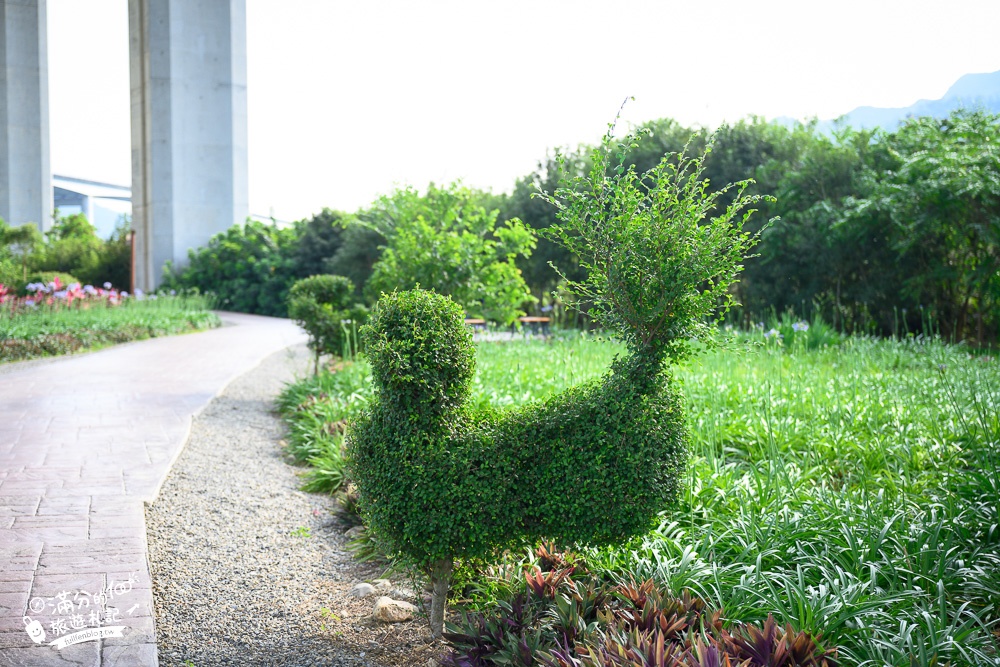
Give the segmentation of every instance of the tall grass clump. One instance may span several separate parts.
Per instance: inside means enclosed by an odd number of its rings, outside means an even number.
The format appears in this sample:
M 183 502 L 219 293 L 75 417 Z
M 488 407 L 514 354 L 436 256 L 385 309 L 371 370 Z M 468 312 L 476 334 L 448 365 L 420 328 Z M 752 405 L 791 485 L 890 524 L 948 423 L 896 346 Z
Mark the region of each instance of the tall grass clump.
M 800 630 L 819 634 L 838 647 L 845 664 L 930 665 L 998 665 L 997 632 L 1000 627 L 1000 460 L 1000 370 L 996 361 L 930 340 L 880 340 L 852 337 L 838 347 L 790 353 L 767 343 L 707 356 L 682 374 L 689 410 L 692 458 L 681 498 L 682 511 L 670 513 L 656 530 L 629 547 L 588 552 L 590 561 L 619 579 L 650 577 L 673 591 L 689 590 L 722 609 L 730 622 L 761 622 L 769 615 Z
M 764 622 L 771 613 L 779 624 L 822 635 L 824 644 L 837 646 L 842 665 L 997 665 L 997 633 L 1000 623 L 1000 362 L 924 336 L 895 341 L 852 336 L 827 346 L 779 345 L 759 330 L 729 333 L 721 348 L 677 368 L 686 397 L 691 460 L 681 487 L 678 508 L 663 516 L 659 526 L 640 539 L 608 548 L 580 550 L 595 576 L 613 582 L 650 579 L 676 596 L 688 590 L 722 612 L 726 626 Z M 560 339 L 478 344 L 472 403 L 517 406 L 555 394 L 563 388 L 598 377 L 622 345 L 581 334 Z M 325 418 L 334 423 L 362 405 L 368 388 L 364 361 L 335 374 L 323 374 L 285 391 L 296 420 L 311 412 L 309 400 L 339 405 Z M 507 566 L 478 569 L 470 594 L 479 610 L 493 609 L 522 590 L 508 573 L 533 564 L 516 553 L 504 555 Z

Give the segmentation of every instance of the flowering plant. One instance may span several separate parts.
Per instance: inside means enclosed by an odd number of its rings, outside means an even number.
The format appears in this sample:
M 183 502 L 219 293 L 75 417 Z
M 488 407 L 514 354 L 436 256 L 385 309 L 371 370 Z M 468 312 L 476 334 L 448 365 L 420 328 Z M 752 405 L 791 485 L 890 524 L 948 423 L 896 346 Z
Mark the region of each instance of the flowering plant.
M 110 283 L 104 283 L 103 288 L 96 288 L 91 285 L 82 285 L 77 282 L 65 286 L 57 275 L 53 280 L 47 283 L 38 282 L 28 283 L 23 290 L 28 294 L 20 298 L 7 286 L 0 283 L 0 303 L 13 314 L 42 306 L 55 310 L 73 307 L 86 307 L 91 304 L 99 303 L 106 306 L 117 306 L 129 297 L 129 292 L 113 289 Z M 143 299 L 142 291 L 136 290 L 135 298 Z

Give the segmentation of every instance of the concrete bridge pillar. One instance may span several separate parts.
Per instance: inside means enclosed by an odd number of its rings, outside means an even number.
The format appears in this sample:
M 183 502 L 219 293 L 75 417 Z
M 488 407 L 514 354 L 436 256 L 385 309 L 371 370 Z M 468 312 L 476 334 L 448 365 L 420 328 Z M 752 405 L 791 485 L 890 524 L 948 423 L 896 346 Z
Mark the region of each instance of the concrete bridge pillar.
M 165 261 L 183 266 L 189 249 L 204 245 L 211 236 L 245 220 L 248 213 L 246 65 L 246 0 L 129 0 L 131 84 L 133 228 L 136 234 L 136 286 L 147 291 L 160 284 Z
M 44 231 L 52 226 L 53 200 L 49 152 L 48 92 L 46 0 L 0 0 L 0 217 L 13 226 L 33 221 Z

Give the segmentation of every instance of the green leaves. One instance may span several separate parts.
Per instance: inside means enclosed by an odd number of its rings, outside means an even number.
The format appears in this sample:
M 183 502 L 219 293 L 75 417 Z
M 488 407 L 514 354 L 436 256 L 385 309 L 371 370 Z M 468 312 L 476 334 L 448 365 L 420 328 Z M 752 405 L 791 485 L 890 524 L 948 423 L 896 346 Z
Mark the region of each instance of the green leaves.
M 356 351 L 351 333 L 367 319 L 367 310 L 362 305 L 354 304 L 354 285 L 347 277 L 328 275 L 315 275 L 297 282 L 290 288 L 288 300 L 288 316 L 305 329 L 310 337 L 309 346 L 318 354 L 334 354 L 350 359 Z
M 707 339 L 705 324 L 710 317 L 723 314 L 734 301 L 729 290 L 758 237 L 742 230 L 753 211 L 750 207 L 767 198 L 745 192 L 752 181 L 745 181 L 712 191 L 703 176 L 705 159 L 712 144 L 698 157 L 687 157 L 687 149 L 666 155 L 656 165 L 640 174 L 628 161 L 642 134 L 630 134 L 617 143 L 611 127 L 601 146 L 592 152 L 592 166 L 587 176 L 573 178 L 552 194 L 538 195 L 558 208 L 559 224 L 543 231 L 545 237 L 559 242 L 577 256 L 589 275 L 579 282 L 562 275 L 579 308 L 584 308 L 602 325 L 616 332 L 632 349 L 652 346 L 666 351 L 675 361 L 691 353 L 691 339 Z
M 378 535 L 414 562 L 426 566 L 441 559 L 459 556 L 486 557 L 497 549 L 545 538 L 607 545 L 644 532 L 674 495 L 687 441 L 679 395 L 663 368 L 661 353 L 648 349 L 615 361 L 602 380 L 574 387 L 548 400 L 505 412 L 473 408 L 470 398 L 475 359 L 469 330 L 463 324 L 461 309 L 453 301 L 422 289 L 385 295 L 374 310 L 372 320 L 363 332 L 376 391 L 373 403 L 349 428 L 351 459 L 367 519 Z
M 202 293 L 215 293 L 220 309 L 282 317 L 287 315 L 287 292 L 296 279 L 302 278 L 295 261 L 298 233 L 294 228 L 279 228 L 271 224 L 247 219 L 245 223 L 232 226 L 225 232 L 213 236 L 205 247 L 189 250 L 189 264 L 179 271 L 168 265 L 162 286 L 168 289 L 198 288 Z
M 485 207 L 487 196 L 456 184 L 441 188 L 432 184 L 424 196 L 412 189 L 399 190 L 390 197 L 383 197 L 365 217 L 369 225 L 387 238 L 388 242 L 365 289 L 366 294 L 373 302 L 381 293 L 423 287 L 451 297 L 465 309 L 468 315 L 508 324 L 524 313 L 521 306 L 534 300 L 514 262 L 519 257 L 527 257 L 536 245 L 532 231 L 517 219 L 508 220 L 498 227 L 499 210 Z
M 902 296 L 935 307 L 943 329 L 956 338 L 973 337 L 983 345 L 988 331 L 1000 324 L 996 314 L 1000 299 L 1000 117 L 979 111 L 957 111 L 946 119 L 920 118 L 911 120 L 894 133 L 882 138 L 890 168 L 869 173 L 867 194 L 848 213 L 848 221 L 862 223 L 872 218 L 889 223 L 887 236 L 899 264 L 907 268 L 900 277 Z

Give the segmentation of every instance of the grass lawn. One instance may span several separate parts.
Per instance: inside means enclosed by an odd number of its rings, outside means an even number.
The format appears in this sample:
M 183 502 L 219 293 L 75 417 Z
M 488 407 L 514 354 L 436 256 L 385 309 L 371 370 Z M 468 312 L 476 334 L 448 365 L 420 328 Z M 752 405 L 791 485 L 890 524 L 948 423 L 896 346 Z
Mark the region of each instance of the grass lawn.
M 798 630 L 823 634 L 824 644 L 838 646 L 842 665 L 1000 665 L 1000 362 L 930 340 L 882 341 L 853 337 L 836 346 L 808 349 L 800 340 L 784 346 L 760 333 L 733 335 L 727 347 L 704 355 L 676 370 L 685 392 L 692 441 L 690 463 L 677 505 L 663 513 L 661 524 L 633 544 L 582 552 L 592 568 L 613 578 L 652 578 L 676 592 L 690 590 L 724 612 L 728 621 L 763 621 L 769 613 Z M 548 342 L 480 343 L 474 401 L 504 406 L 539 399 L 603 372 L 620 347 L 588 337 L 572 336 Z M 320 465 L 312 480 L 317 489 L 337 461 L 339 431 L 326 425 L 350 416 L 370 395 L 363 361 L 289 388 L 281 400 L 289 419 L 291 451 Z M 483 580 L 478 605 L 493 604 L 508 582 Z
M 0 363 L 70 353 L 134 340 L 180 333 L 219 326 L 218 317 L 209 311 L 206 300 L 198 297 L 164 297 L 140 300 L 132 298 L 122 301 L 120 305 L 111 305 L 99 300 L 89 303 L 81 301 L 68 306 L 63 305 L 13 309 L 0 304 Z

